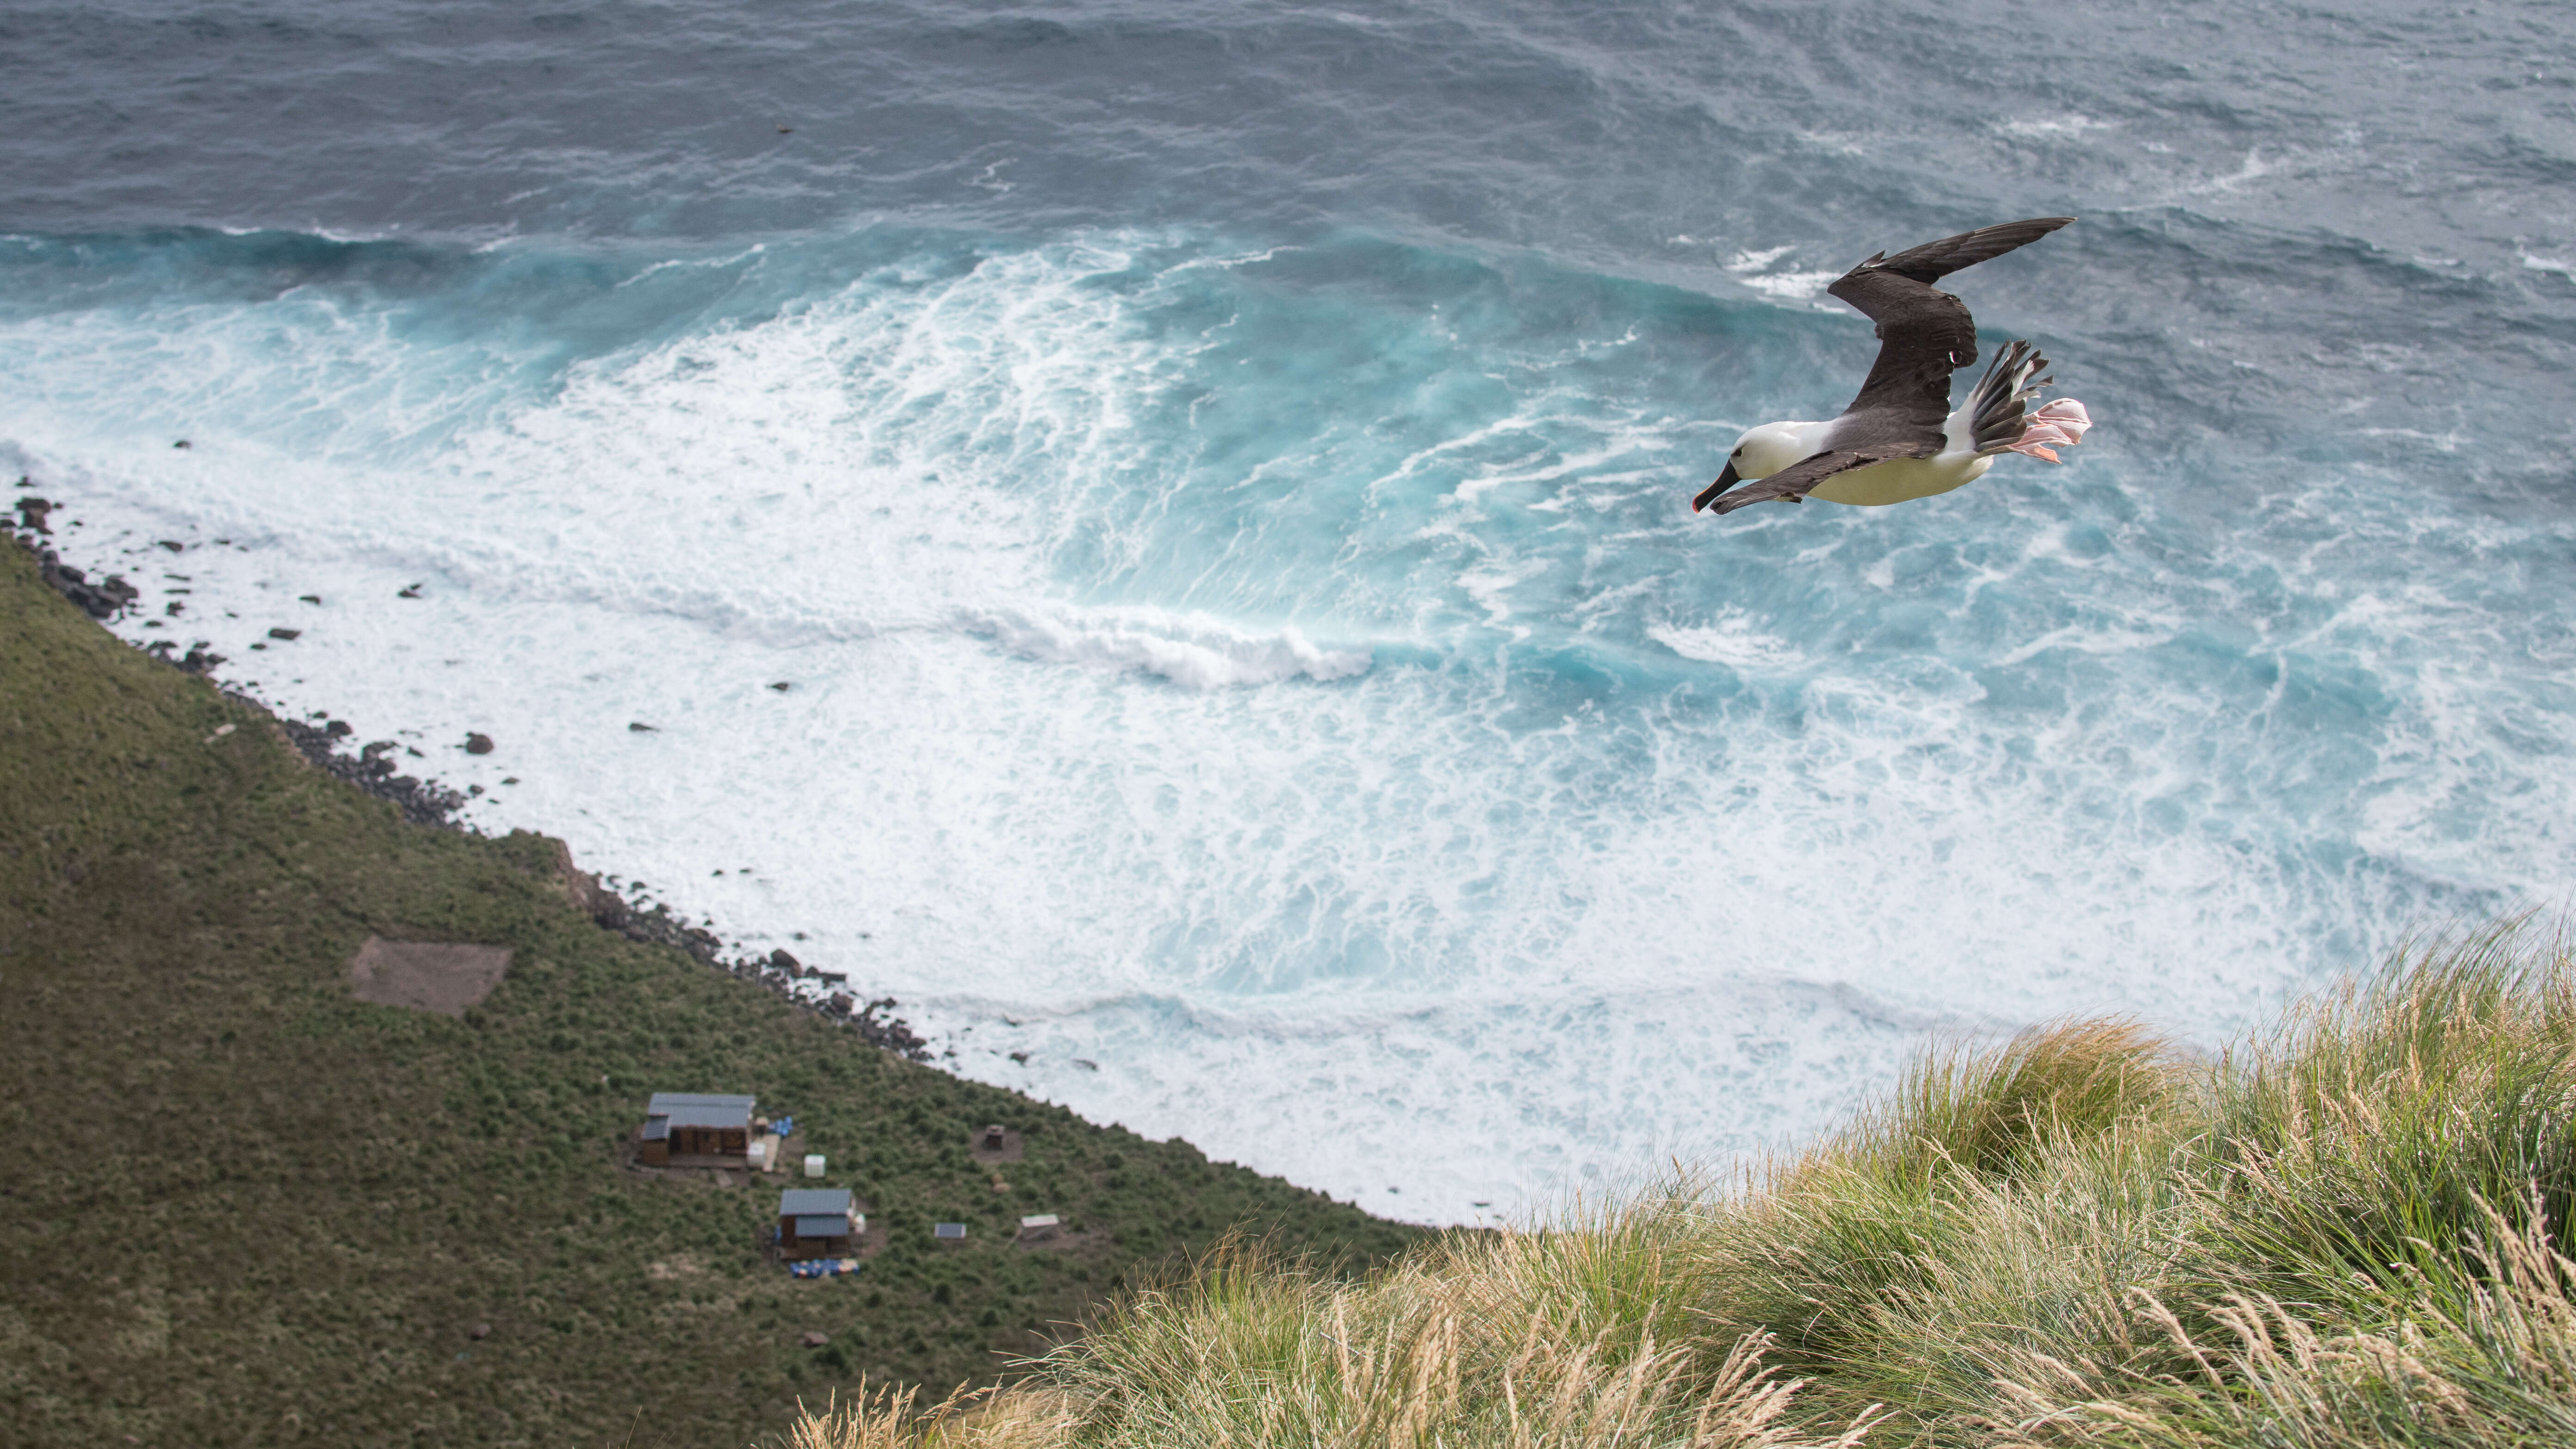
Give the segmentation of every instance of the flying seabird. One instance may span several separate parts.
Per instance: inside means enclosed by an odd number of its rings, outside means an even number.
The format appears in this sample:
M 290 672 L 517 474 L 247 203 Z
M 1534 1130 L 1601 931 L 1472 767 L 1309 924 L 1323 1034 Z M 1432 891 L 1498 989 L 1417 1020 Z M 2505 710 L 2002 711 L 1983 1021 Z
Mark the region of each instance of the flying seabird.
M 1873 320 L 1882 348 L 1859 393 L 1839 417 L 1823 422 L 1778 421 L 1750 429 L 1739 438 L 1720 477 L 1693 500 L 1694 512 L 1714 504 L 1719 514 L 1773 498 L 1795 503 L 1807 497 L 1863 506 L 1891 504 L 1950 491 L 1982 475 L 2005 450 L 2058 462 L 2053 447 L 2077 444 L 2091 421 L 2082 404 L 2065 398 L 2030 411 L 2025 405 L 2054 380 L 2039 376 L 2048 362 L 2028 341 L 2015 341 L 1999 353 L 1957 411 L 1949 407 L 1950 374 L 1977 361 L 1974 320 L 1959 299 L 1930 285 L 1944 276 L 2027 244 L 2075 220 L 2069 216 L 1997 224 L 1916 247 L 1889 259 L 1882 251 L 1857 265 L 1826 290 Z

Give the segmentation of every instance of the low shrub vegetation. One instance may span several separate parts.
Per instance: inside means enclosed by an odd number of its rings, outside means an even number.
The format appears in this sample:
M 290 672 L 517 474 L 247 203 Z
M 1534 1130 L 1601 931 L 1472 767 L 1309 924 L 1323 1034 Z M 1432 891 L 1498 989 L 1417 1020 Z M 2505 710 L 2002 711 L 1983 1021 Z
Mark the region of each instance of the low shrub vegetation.
M 265 712 L 121 644 L 40 582 L 29 554 L 0 536 L 0 1121 L 13 1152 L 0 1181 L 0 1445 L 382 1445 L 746 1443 L 865 1383 L 989 1383 L 1075 1325 L 1138 1270 L 1203 1253 L 1239 1225 L 1351 1265 L 1383 1258 L 1423 1235 L 1279 1181 L 910 1061 L 679 951 L 603 931 L 573 905 L 554 841 L 428 829 L 304 762 Z M 884 1245 L 855 1276 L 800 1282 L 762 1259 L 779 1186 L 629 1172 L 619 1157 L 653 1090 L 755 1093 L 866 1202 Z M 347 965 L 368 935 L 509 946 L 508 976 L 462 1019 L 356 1000 Z M 973 1160 L 971 1135 L 994 1122 L 1019 1133 L 1024 1156 L 1001 1167 Z M 1017 1217 L 1052 1211 L 1069 1231 L 1048 1246 L 1014 1244 Z M 932 1242 L 940 1220 L 969 1225 L 963 1244 Z

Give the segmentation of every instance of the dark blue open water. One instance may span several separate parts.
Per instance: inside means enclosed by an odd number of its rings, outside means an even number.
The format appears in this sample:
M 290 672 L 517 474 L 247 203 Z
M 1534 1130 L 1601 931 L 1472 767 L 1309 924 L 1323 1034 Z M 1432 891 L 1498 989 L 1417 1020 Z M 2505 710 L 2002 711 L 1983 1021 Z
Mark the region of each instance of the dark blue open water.
M 1797 1140 L 1884 1078 L 1924 1033 L 2122 1010 L 2207 1040 L 2419 927 L 2565 898 L 2575 879 L 2576 14 L 2561 6 L 1438 5 L 61 5 L 32 0 L 0 17 L 0 460 L 67 507 L 66 554 L 151 585 L 128 637 L 216 647 L 232 683 L 414 742 L 492 825 L 545 828 L 748 943 L 778 942 L 902 997 L 966 1070 L 1412 1217 L 1463 1221 L 1602 1175 Z M 1890 510 L 1767 507 L 1713 522 L 1686 509 L 1742 426 L 1837 410 L 1869 362 L 1869 325 L 1818 295 L 1855 258 L 1997 220 L 2060 212 L 2079 225 L 1954 280 L 1992 341 L 2035 337 L 2100 425 L 2063 468 L 2012 458 L 1965 491 Z

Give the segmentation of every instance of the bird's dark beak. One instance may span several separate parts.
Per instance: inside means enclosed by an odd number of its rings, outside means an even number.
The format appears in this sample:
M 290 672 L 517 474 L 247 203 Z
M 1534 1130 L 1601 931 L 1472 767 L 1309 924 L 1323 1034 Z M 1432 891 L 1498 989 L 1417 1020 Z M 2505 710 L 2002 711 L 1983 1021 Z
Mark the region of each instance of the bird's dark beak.
M 1709 503 L 1742 480 L 1731 457 L 1721 475 L 1693 500 L 1693 509 L 1696 513 L 1706 508 Z

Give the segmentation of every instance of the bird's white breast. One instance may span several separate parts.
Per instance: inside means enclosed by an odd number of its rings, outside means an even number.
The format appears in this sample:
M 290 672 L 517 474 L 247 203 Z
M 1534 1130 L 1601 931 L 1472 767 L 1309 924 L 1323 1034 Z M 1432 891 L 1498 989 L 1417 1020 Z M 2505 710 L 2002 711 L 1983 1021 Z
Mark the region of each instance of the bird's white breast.
M 1927 459 L 1896 459 L 1861 467 L 1828 478 L 1808 495 L 1816 499 L 1859 506 L 1883 506 L 1951 491 L 1981 476 L 1992 465 L 1992 457 L 1946 452 Z

